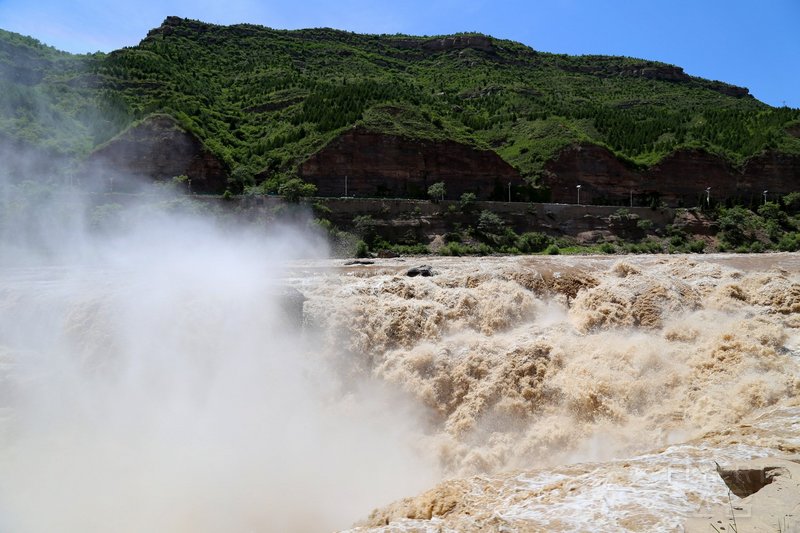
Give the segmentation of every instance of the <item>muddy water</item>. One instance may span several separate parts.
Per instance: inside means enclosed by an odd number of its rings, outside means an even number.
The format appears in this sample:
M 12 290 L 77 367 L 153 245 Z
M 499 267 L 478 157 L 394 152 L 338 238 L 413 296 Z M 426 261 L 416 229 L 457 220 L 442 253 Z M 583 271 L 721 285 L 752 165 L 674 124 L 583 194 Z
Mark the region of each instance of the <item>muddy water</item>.
M 344 266 L 342 261 L 322 260 L 278 265 L 274 258 L 215 246 L 209 256 L 165 258 L 150 254 L 136 267 L 0 269 L 0 531 L 326 531 L 354 527 L 361 531 L 680 531 L 684 519 L 728 498 L 714 465 L 752 457 L 797 453 L 800 448 L 800 255 L 386 259 L 367 266 Z M 302 318 L 280 301 L 287 284 L 305 297 Z M 404 272 L 423 261 L 433 266 L 436 276 L 408 278 Z
M 685 518 L 727 498 L 727 490 L 715 473 L 714 464 L 767 455 L 793 453 L 800 443 L 796 420 L 800 394 L 800 259 L 793 253 L 756 256 L 495 258 L 430 260 L 437 276 L 409 278 L 402 274 L 413 263 L 391 260 L 294 279 L 307 297 L 306 315 L 328 344 L 345 348 L 336 353 L 339 367 L 354 375 L 367 375 L 398 388 L 423 407 L 425 422 L 418 438 L 420 448 L 435 457 L 445 482 L 421 494 L 380 509 L 362 522 L 359 530 L 384 526 L 391 530 L 574 530 L 634 531 L 679 530 Z

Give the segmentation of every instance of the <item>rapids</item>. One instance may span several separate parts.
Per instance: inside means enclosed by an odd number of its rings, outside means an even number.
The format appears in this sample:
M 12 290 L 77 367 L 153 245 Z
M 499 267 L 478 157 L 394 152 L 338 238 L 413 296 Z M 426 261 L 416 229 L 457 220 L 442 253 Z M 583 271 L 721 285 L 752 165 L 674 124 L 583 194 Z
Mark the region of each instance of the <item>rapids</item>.
M 242 248 L 170 255 L 104 268 L 7 267 L 0 270 L 0 531 L 302 531 L 352 528 L 356 531 L 679 531 L 685 519 L 728 499 L 713 463 L 800 451 L 800 258 L 797 254 L 681 256 L 425 258 L 437 275 L 409 278 L 404 271 L 419 263 L 410 259 L 377 260 L 374 265 L 343 266 L 341 260 L 307 259 L 284 262 Z M 287 286 L 303 295 L 302 317 L 280 301 Z M 214 270 L 196 268 L 205 261 L 214 262 Z
M 367 374 L 399 388 L 425 408 L 426 418 L 419 446 L 436 456 L 445 482 L 424 493 L 373 512 L 357 530 L 550 531 L 679 531 L 685 518 L 726 500 L 727 492 L 713 465 L 760 456 L 794 454 L 800 447 L 798 424 L 800 381 L 800 258 L 789 253 L 764 256 L 737 256 L 432 259 L 436 277 L 404 278 L 404 264 L 387 262 L 341 271 L 317 282 L 305 280 L 306 310 L 312 323 L 326 333 L 326 344 L 343 347 L 340 364 L 354 374 Z

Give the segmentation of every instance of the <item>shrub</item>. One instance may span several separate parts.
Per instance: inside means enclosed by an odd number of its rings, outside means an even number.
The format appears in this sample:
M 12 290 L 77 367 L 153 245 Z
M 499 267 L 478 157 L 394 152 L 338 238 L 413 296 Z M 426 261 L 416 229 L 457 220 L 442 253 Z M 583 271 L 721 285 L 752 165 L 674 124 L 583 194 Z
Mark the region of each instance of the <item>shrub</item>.
M 505 224 L 501 218 L 496 213 L 486 210 L 485 210 L 480 213 L 476 230 L 482 235 L 487 236 L 496 236 L 501 235 L 504 231 Z
M 449 232 L 443 236 L 446 243 L 451 243 L 455 242 L 459 243 L 462 242 L 462 237 L 460 233 L 456 232 Z
M 523 253 L 537 253 L 546 249 L 553 241 L 551 237 L 543 233 L 537 232 L 525 232 L 516 239 L 516 247 Z
M 484 243 L 480 243 L 475 250 L 475 252 L 479 255 L 490 255 L 493 251 L 491 247 Z
M 632 243 L 625 243 L 624 248 L 627 253 L 634 254 L 642 253 L 642 249 L 638 244 Z
M 688 244 L 688 248 L 691 253 L 703 253 L 705 246 L 705 241 L 698 239 L 692 241 Z
M 358 215 L 353 218 L 353 225 L 358 229 L 365 229 L 370 227 L 374 225 L 374 221 L 371 215 Z
M 560 254 L 560 250 L 558 246 L 554 244 L 549 245 L 545 251 L 546 255 L 558 255 Z
M 631 215 L 628 209 L 624 208 L 620 208 L 613 214 L 608 217 L 612 220 L 631 220 L 639 217 L 636 215 Z
M 736 206 L 726 209 L 721 209 L 718 219 L 720 239 L 732 247 L 740 247 L 753 240 L 751 231 L 755 223 L 756 215 L 750 211 L 740 206 Z
M 606 242 L 601 244 L 599 248 L 601 252 L 605 253 L 606 254 L 612 254 L 616 252 L 616 247 L 611 243 Z
M 770 220 L 774 220 L 780 223 L 785 223 L 787 220 L 787 216 L 785 212 L 781 211 L 779 205 L 773 202 L 769 202 L 758 206 L 757 211 L 758 214 L 765 219 Z
M 319 216 L 328 215 L 332 214 L 332 210 L 328 207 L 320 202 L 315 202 L 312 207 L 315 214 Z
M 463 245 L 458 242 L 450 242 L 440 248 L 439 252 L 441 255 L 452 256 L 459 256 L 463 255 L 467 252 L 467 248 Z
M 471 210 L 477 198 L 475 194 L 471 192 L 466 192 L 461 195 L 459 202 L 459 206 L 462 212 L 467 212 Z
M 383 246 L 383 249 L 389 250 L 399 255 L 425 255 L 430 253 L 430 250 L 427 245 L 420 243 L 414 244 L 396 244 Z
M 359 240 L 356 245 L 355 255 L 357 258 L 361 258 L 368 257 L 369 253 L 369 248 L 366 242 Z
M 323 218 L 317 218 L 313 220 L 313 224 L 314 224 L 318 227 L 324 231 L 329 234 L 333 234 L 336 232 L 336 228 L 330 220 Z
M 800 250 L 800 233 L 792 233 L 786 232 L 780 239 L 777 244 L 777 248 L 782 251 L 792 252 Z
M 317 189 L 315 185 L 304 182 L 298 178 L 292 178 L 280 185 L 277 192 L 289 203 L 298 203 L 301 197 L 305 197 L 312 196 L 316 193 Z
M 675 234 L 670 237 L 669 243 L 672 247 L 678 248 L 682 247 L 686 242 L 686 234 Z
M 800 192 L 793 192 L 783 197 L 782 201 L 785 209 L 789 214 L 795 214 L 800 213 Z
M 642 253 L 656 254 L 663 252 L 663 245 L 660 241 L 653 239 L 648 239 L 641 243 L 640 244 L 640 249 Z

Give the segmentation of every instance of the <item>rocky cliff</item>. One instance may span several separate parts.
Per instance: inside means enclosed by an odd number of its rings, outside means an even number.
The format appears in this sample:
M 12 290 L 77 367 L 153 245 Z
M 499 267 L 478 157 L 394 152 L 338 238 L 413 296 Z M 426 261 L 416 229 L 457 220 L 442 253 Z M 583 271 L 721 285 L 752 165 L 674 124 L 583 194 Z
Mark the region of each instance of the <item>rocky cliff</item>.
M 198 138 L 183 129 L 171 116 L 155 114 L 130 128 L 90 154 L 86 161 L 87 175 L 95 181 L 95 187 L 120 191 L 135 189 L 137 183 L 168 180 L 183 175 L 188 176 L 190 191 L 200 193 L 221 193 L 226 189 L 228 172 L 224 163 L 208 150 Z
M 710 188 L 710 195 L 713 200 L 734 199 L 746 202 L 759 201 L 764 190 L 774 195 L 784 194 L 800 189 L 800 156 L 767 151 L 750 159 L 740 168 L 735 167 L 720 157 L 699 149 L 676 151 L 649 168 L 641 168 L 621 160 L 604 147 L 588 144 L 568 146 L 546 165 L 544 184 L 550 188 L 552 201 L 562 203 L 573 203 L 577 201 L 576 185 L 581 185 L 581 202 L 588 204 L 629 204 L 632 196 L 634 205 L 646 205 L 655 201 L 675 206 L 696 206 L 706 199 L 706 188 Z
M 300 176 L 305 180 L 316 185 L 320 196 L 345 196 L 345 179 L 347 179 L 347 195 L 361 197 L 396 197 L 417 198 L 426 197 L 428 186 L 438 182 L 445 182 L 446 198 L 457 199 L 465 192 L 473 192 L 480 199 L 507 199 L 508 183 L 512 184 L 514 194 L 519 195 L 526 184 L 519 173 L 493 151 L 480 149 L 450 140 L 427 140 L 377 133 L 356 127 L 340 135 L 302 164 L 299 169 Z

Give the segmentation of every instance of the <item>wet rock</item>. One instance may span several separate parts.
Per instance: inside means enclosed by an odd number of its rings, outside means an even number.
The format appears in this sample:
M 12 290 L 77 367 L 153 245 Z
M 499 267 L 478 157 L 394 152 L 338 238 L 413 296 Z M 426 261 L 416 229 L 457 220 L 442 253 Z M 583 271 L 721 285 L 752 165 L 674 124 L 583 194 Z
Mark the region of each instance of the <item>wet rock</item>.
M 744 498 L 757 492 L 767 485 L 772 483 L 774 478 L 781 475 L 791 477 L 791 473 L 786 467 L 773 465 L 771 463 L 767 465 L 741 465 L 729 468 L 723 468 L 717 465 L 717 471 L 732 493 L 741 498 Z
M 351 260 L 344 263 L 345 266 L 366 265 L 370 265 L 374 264 L 374 261 L 368 260 Z
M 406 275 L 409 277 L 417 277 L 415 276 L 429 277 L 435 275 L 436 273 L 431 266 L 427 265 L 422 265 L 417 267 L 413 267 L 407 271 Z
M 706 515 L 691 518 L 685 523 L 684 532 L 689 533 L 713 531 L 734 531 L 755 533 L 781 531 L 799 531 L 800 523 L 796 518 L 794 510 L 800 505 L 800 465 L 794 459 L 766 458 L 759 458 L 724 468 L 717 465 L 717 472 L 733 494 L 744 497 L 726 503 Z

